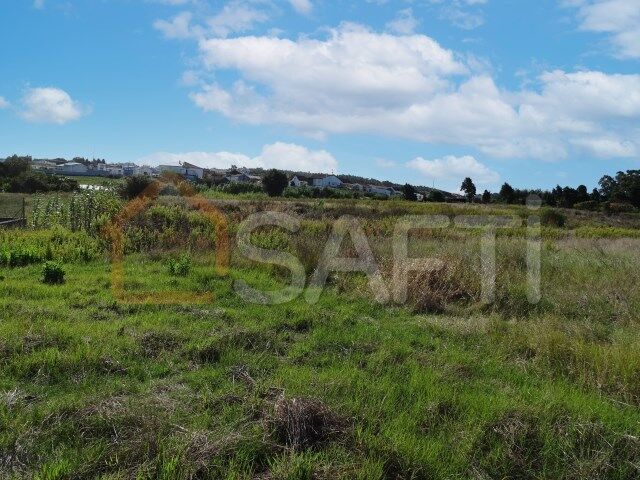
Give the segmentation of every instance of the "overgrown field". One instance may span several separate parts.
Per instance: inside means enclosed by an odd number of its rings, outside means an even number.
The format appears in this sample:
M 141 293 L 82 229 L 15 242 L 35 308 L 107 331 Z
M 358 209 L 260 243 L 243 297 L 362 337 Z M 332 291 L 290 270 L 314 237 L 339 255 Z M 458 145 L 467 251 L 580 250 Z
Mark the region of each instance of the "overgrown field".
M 47 215 L 45 198 L 35 201 L 29 229 L 0 231 L 0 478 L 217 479 L 494 479 L 498 478 L 635 479 L 640 477 L 640 295 L 640 219 L 632 214 L 611 217 L 591 212 L 567 215 L 564 228 L 547 224 L 542 227 L 542 301 L 532 305 L 527 299 L 526 208 L 360 201 L 217 201 L 227 221 L 232 248 L 228 273 L 216 272 L 215 228 L 178 198 L 167 196 L 127 221 L 124 232 L 124 286 L 127 292 L 188 292 L 215 296 L 205 302 L 170 304 L 125 302 L 114 296 L 110 242 L 101 233 L 122 204 L 113 199 L 96 201 L 85 197 L 58 199 Z M 251 237 L 253 245 L 295 253 L 311 277 L 336 219 L 347 214 L 360 220 L 386 284 L 392 284 L 392 234 L 398 218 L 408 214 L 505 215 L 516 218 L 514 227 L 497 230 L 495 302 L 481 301 L 480 230 L 452 227 L 418 231 L 410 236 L 410 255 L 438 257 L 444 265 L 430 273 L 411 276 L 406 305 L 375 303 L 364 273 L 332 273 L 318 303 L 308 303 L 304 295 L 280 305 L 250 304 L 241 299 L 233 285 L 238 280 L 263 291 L 279 289 L 290 280 L 288 270 L 245 259 L 234 246 L 238 224 L 250 214 L 267 210 L 291 214 L 300 219 L 300 231 L 293 234 L 278 228 L 261 227 Z M 43 263 L 63 268 L 64 282 L 43 282 Z M 353 246 L 346 240 L 342 255 L 354 255 Z

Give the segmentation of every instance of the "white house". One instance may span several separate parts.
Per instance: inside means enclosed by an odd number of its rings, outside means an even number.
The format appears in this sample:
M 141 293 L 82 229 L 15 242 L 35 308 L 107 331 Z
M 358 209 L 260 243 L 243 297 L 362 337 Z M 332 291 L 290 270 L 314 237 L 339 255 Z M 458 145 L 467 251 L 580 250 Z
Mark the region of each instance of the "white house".
M 402 194 L 396 191 L 393 187 L 389 187 L 376 185 L 369 185 L 366 187 L 366 191 L 373 194 L 390 197 L 392 196 Z
M 182 162 L 178 164 L 164 165 L 160 165 L 157 169 L 161 172 L 167 172 L 176 173 L 188 179 L 193 180 L 202 179 L 204 175 L 204 169 L 195 165 L 191 164 L 187 162 Z
M 293 187 L 297 187 L 306 186 L 309 184 L 309 180 L 307 177 L 296 175 L 295 175 L 290 179 L 289 184 L 289 186 Z
M 140 166 L 136 167 L 135 172 L 136 175 L 143 175 L 152 176 L 154 173 L 154 169 L 151 167 L 147 165 L 142 165 L 144 166 Z
M 325 177 L 312 177 L 312 186 L 322 188 L 330 187 L 335 188 L 342 186 L 342 181 L 334 175 L 330 175 Z
M 58 165 L 55 170 L 57 173 L 65 175 L 82 175 L 87 173 L 87 166 L 81 163 L 75 162 L 69 162 L 64 164 Z
M 202 179 L 204 175 L 204 169 L 195 165 L 191 164 L 185 161 L 182 165 L 185 170 L 185 177 L 192 179 Z
M 106 165 L 106 175 L 110 176 L 119 177 L 123 176 L 123 170 L 121 166 L 117 165 L 113 165 L 109 164 L 110 165 Z

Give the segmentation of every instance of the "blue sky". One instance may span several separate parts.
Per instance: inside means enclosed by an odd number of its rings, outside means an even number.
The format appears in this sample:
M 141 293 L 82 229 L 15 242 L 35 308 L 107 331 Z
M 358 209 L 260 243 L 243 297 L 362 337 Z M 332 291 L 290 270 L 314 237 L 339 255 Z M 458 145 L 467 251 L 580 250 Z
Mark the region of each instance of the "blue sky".
M 37 157 L 82 156 L 155 164 L 183 159 L 205 166 L 246 165 L 356 174 L 457 190 L 464 176 L 471 176 L 479 187 L 495 190 L 505 181 L 519 187 L 553 187 L 558 183 L 594 187 L 601 175 L 640 166 L 640 0 L 379 0 L 359 1 L 335 0 L 4 0 L 0 9 L 0 155 L 29 154 Z

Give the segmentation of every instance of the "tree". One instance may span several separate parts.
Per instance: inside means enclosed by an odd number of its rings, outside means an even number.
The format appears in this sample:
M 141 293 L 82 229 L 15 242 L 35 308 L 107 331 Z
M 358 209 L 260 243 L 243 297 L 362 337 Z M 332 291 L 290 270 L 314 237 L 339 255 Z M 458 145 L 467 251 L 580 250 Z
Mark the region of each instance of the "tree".
M 482 202 L 486 204 L 490 203 L 491 201 L 491 194 L 488 190 L 484 190 L 482 197 Z
M 16 155 L 12 155 L 14 156 L 7 157 L 4 162 L 0 162 L 0 176 L 11 178 L 27 172 L 31 169 L 31 157 L 20 157 Z
M 431 191 L 427 197 L 426 197 L 429 202 L 444 202 L 445 200 L 444 194 L 440 191 L 438 190 L 435 190 Z
M 504 183 L 499 193 L 499 196 L 501 200 L 509 204 L 514 202 L 515 192 L 513 188 L 508 183 Z
M 282 172 L 275 169 L 270 169 L 264 176 L 262 180 L 263 189 L 269 196 L 273 197 L 277 196 L 281 196 L 288 184 L 288 180 L 286 175 Z
M 132 199 L 137 197 L 154 181 L 146 175 L 134 175 L 126 178 L 124 184 L 120 188 L 119 194 L 125 199 Z
M 417 199 L 417 194 L 416 190 L 413 186 L 409 184 L 405 184 L 403 188 L 402 189 L 405 199 L 411 201 L 416 201 Z
M 469 202 L 473 202 L 473 200 L 476 194 L 476 187 L 473 182 L 471 178 L 468 177 L 463 180 L 461 187 L 461 190 L 464 191 Z
M 584 185 L 579 185 L 576 190 L 576 203 L 584 202 L 589 200 L 589 195 L 587 187 Z

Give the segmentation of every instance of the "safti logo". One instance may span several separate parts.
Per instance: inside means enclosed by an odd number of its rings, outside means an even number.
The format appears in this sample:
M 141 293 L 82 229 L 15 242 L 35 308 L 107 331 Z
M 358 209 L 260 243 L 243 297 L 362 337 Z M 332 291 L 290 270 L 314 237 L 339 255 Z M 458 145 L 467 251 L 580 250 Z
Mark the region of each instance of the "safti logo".
M 121 302 L 135 304 L 182 304 L 189 303 L 194 304 L 211 303 L 214 299 L 213 292 L 201 293 L 174 290 L 162 292 L 134 292 L 125 290 L 125 274 L 124 261 L 125 239 L 124 228 L 127 222 L 155 202 L 163 188 L 170 185 L 175 186 L 181 196 L 187 199 L 189 207 L 200 211 L 215 226 L 215 261 L 212 266 L 216 274 L 223 276 L 228 273 L 230 260 L 230 250 L 228 230 L 228 222 L 222 212 L 213 205 L 205 198 L 198 194 L 192 186 L 177 175 L 165 174 L 151 183 L 142 193 L 135 198 L 127 202 L 119 214 L 113 218 L 103 229 L 103 234 L 111 244 L 111 287 L 114 297 Z

